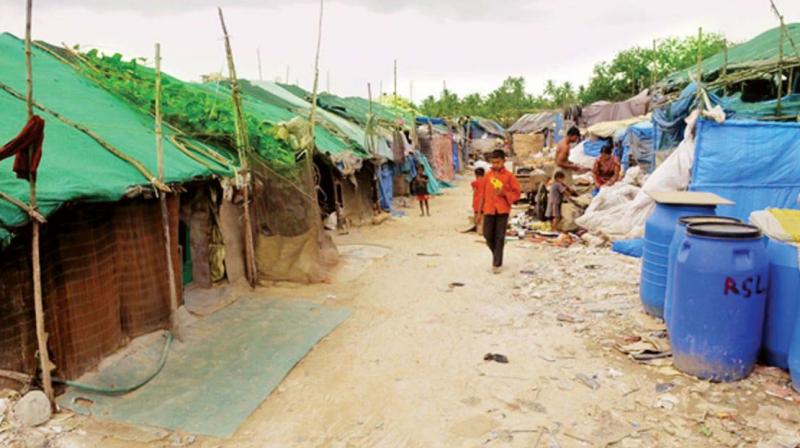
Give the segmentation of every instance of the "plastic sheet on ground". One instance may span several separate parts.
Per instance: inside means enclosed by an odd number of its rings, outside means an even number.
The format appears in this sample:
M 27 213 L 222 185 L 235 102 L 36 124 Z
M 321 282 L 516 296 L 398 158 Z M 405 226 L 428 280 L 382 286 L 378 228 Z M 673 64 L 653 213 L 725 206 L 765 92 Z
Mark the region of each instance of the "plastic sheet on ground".
M 641 258 L 643 253 L 643 245 L 644 241 L 641 237 L 636 239 L 614 241 L 612 245 L 612 250 L 617 253 L 637 258 Z

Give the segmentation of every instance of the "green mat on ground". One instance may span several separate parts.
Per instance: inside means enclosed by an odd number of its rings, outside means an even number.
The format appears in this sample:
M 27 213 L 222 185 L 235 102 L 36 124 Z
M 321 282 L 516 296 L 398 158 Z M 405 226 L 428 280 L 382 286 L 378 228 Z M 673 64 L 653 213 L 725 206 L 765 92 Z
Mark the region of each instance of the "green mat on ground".
M 331 308 L 307 302 L 244 298 L 184 330 L 183 342 L 175 341 L 171 347 L 165 367 L 151 382 L 134 392 L 120 396 L 110 396 L 70 388 L 57 400 L 61 406 L 79 413 L 87 413 L 99 418 L 220 437 L 231 436 L 244 420 L 256 409 L 318 341 L 332 331 L 350 315 L 350 310 Z M 163 340 L 159 339 L 95 374 L 88 375 L 80 381 L 96 385 L 123 387 L 134 384 L 152 371 L 163 351 Z

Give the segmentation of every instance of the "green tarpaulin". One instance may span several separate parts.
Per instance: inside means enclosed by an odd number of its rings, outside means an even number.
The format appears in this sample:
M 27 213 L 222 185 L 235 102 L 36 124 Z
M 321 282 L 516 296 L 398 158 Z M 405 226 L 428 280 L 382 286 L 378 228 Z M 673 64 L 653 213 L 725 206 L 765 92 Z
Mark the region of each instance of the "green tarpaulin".
M 727 52 L 727 66 L 729 70 L 753 67 L 763 64 L 776 64 L 779 59 L 781 37 L 781 28 L 777 27 L 767 31 L 746 42 L 730 47 Z M 721 71 L 726 62 L 725 52 L 722 51 L 702 61 L 703 79 Z M 691 75 L 697 72 L 694 66 L 685 70 L 677 71 L 662 81 L 668 85 L 675 84 L 688 84 Z M 784 60 L 800 61 L 800 55 L 796 54 L 789 40 L 784 38 Z M 800 23 L 786 25 L 788 33 L 794 41 L 796 45 L 800 45 Z
M 34 47 L 33 52 L 34 100 L 43 106 L 90 130 L 121 151 L 140 162 L 152 173 L 157 173 L 154 126 L 153 118 L 138 111 L 121 99 L 102 89 L 67 65 L 46 52 Z M 35 110 L 46 122 L 43 156 L 38 175 L 37 198 L 42 214 L 51 215 L 60 205 L 68 201 L 118 201 L 132 188 L 150 185 L 149 180 L 131 165 L 114 155 L 85 133 L 40 110 Z M 165 156 L 165 182 L 176 183 L 217 175 L 232 175 L 228 168 L 199 155 L 207 164 L 199 163 L 183 153 L 169 140 L 170 131 L 165 128 L 164 152 Z M 25 89 L 24 43 L 8 33 L 0 35 L 0 83 L 18 94 L 24 95 Z M 0 142 L 5 142 L 16 136 L 26 122 L 26 103 L 8 91 L 0 89 Z M 0 190 L 27 203 L 29 199 L 29 187 L 26 181 L 17 179 L 12 171 L 13 159 L 0 161 Z M 0 234 L 0 238 L 8 239 L 8 229 L 26 223 L 28 216 L 14 205 L 0 199 L 0 228 L 6 227 Z

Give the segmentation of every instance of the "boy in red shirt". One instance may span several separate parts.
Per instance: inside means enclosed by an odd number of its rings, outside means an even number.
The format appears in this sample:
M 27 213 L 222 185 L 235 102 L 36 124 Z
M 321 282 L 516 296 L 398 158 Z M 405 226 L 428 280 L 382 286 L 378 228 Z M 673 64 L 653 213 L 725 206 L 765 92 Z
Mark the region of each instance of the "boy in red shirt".
M 505 154 L 503 150 L 495 150 L 491 156 L 491 170 L 485 175 L 482 198 L 483 226 L 483 233 L 487 243 L 493 255 L 493 264 L 492 273 L 500 273 L 503 262 L 503 255 L 506 232 L 511 207 L 521 197 L 521 188 L 515 176 L 504 167 L 505 161 Z
M 471 184 L 473 191 L 473 203 L 474 221 L 475 225 L 472 230 L 482 233 L 481 210 L 481 203 L 484 185 L 484 178 L 485 172 L 484 168 L 479 167 L 475 169 L 475 179 Z

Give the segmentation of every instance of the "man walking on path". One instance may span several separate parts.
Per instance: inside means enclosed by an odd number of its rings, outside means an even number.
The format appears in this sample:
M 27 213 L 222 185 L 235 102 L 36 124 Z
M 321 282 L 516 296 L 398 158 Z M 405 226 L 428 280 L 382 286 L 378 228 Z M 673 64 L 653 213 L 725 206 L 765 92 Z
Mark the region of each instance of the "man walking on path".
M 566 138 L 562 139 L 557 146 L 555 161 L 557 168 L 561 170 L 565 176 L 564 183 L 569 186 L 573 186 L 573 173 L 582 174 L 590 171 L 569 161 L 571 145 L 578 142 L 580 138 L 580 133 L 579 129 L 573 126 L 568 130 Z
M 505 153 L 501 150 L 495 150 L 491 156 L 491 168 L 484 178 L 482 199 L 483 225 L 484 236 L 493 256 L 493 265 L 492 272 L 496 274 L 500 272 L 503 262 L 503 252 L 509 215 L 512 205 L 520 198 L 521 190 L 519 183 L 515 176 L 504 167 L 505 161 Z

